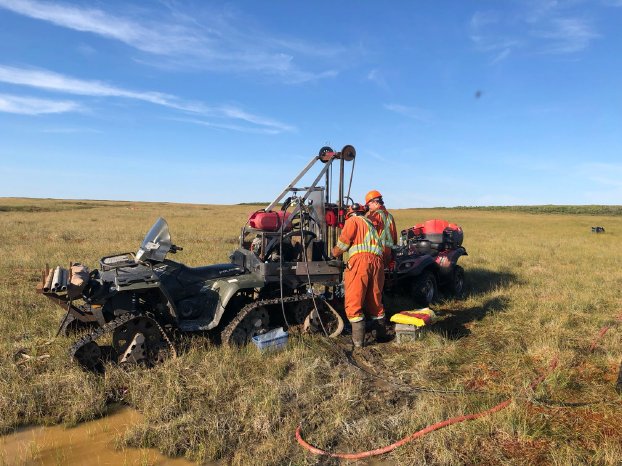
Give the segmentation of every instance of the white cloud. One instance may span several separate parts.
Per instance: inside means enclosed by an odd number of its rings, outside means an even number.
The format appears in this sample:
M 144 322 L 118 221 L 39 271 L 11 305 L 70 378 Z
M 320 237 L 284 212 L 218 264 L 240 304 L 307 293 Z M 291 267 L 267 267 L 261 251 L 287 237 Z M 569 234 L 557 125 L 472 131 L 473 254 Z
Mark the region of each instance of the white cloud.
M 429 112 L 421 108 L 411 107 L 399 104 L 384 104 L 384 108 L 388 110 L 409 118 L 428 123 L 431 119 Z
M 40 130 L 44 133 L 55 134 L 66 134 L 87 133 L 102 133 L 102 131 L 100 130 L 90 128 L 78 127 L 55 127 L 51 128 L 44 129 Z
M 559 0 L 528 0 L 524 5 L 524 9 L 520 14 L 527 23 L 537 23 L 541 21 L 545 21 L 558 11 L 563 6 L 570 5 L 574 0 L 565 0 L 564 5 L 560 4 Z
M 522 41 L 511 36 L 503 26 L 504 20 L 497 12 L 489 11 L 484 12 L 480 11 L 475 13 L 471 18 L 469 25 L 469 36 L 476 50 L 480 52 L 494 54 L 490 62 L 491 66 L 506 59 L 510 55 L 511 51 L 522 46 Z
M 0 0 L 0 6 L 15 13 L 77 31 L 90 33 L 121 42 L 145 53 L 158 56 L 159 60 L 142 59 L 141 62 L 161 66 L 179 66 L 193 68 L 241 72 L 252 71 L 278 76 L 286 82 L 297 83 L 332 77 L 338 74 L 346 51 L 343 47 L 316 43 L 308 43 L 295 39 L 279 37 L 257 30 L 243 18 L 209 12 L 198 12 L 199 18 L 174 10 L 174 4 L 167 5 L 171 10 L 165 18 L 154 18 L 154 12 L 146 9 L 130 14 L 112 14 L 98 8 L 87 8 L 60 3 L 34 0 Z M 297 63 L 296 58 L 320 61 L 314 66 L 322 69 L 316 72 L 305 69 Z M 161 62 L 163 57 L 167 58 L 166 63 Z
M 534 36 L 544 39 L 546 41 L 542 48 L 543 53 L 564 54 L 578 52 L 587 48 L 593 39 L 600 37 L 586 20 L 579 18 L 557 18 L 550 21 L 547 29 L 541 29 L 534 32 Z
M 390 160 L 385 157 L 374 151 L 368 149 L 367 154 L 370 156 L 384 163 L 390 162 L 388 161 Z
M 573 173 L 574 177 L 581 180 L 580 189 L 583 201 L 595 204 L 604 204 L 619 205 L 622 198 L 622 164 L 618 163 L 594 162 L 575 166 Z
M 521 9 L 502 15 L 495 11 L 480 11 L 472 15 L 469 24 L 469 37 L 475 49 L 480 52 L 493 55 L 490 64 L 496 64 L 508 58 L 512 52 L 520 49 L 528 53 L 565 54 L 577 53 L 587 48 L 593 40 L 601 36 L 594 29 L 588 19 L 577 15 L 569 16 L 567 9 L 569 2 L 562 3 L 555 0 L 539 0 L 535 2 L 523 3 Z
M 473 14 L 470 21 L 470 28 L 476 32 L 481 30 L 482 28 L 491 24 L 495 24 L 499 22 L 500 18 L 498 13 L 491 11 L 478 11 Z
M 622 164 L 608 163 L 589 163 L 580 165 L 576 169 L 577 175 L 603 186 L 613 187 L 622 189 Z
M 46 70 L 26 69 L 0 65 L 0 81 L 7 83 L 21 85 L 49 90 L 81 95 L 100 96 L 108 96 L 132 98 L 162 105 L 168 105 L 168 101 L 172 99 L 171 97 L 161 93 L 153 92 L 138 92 L 130 91 L 115 87 L 99 81 L 89 81 L 77 79 L 66 76 Z
M 270 131 L 278 132 L 295 131 L 294 127 L 270 118 L 254 115 L 243 110 L 232 106 L 208 106 L 201 102 L 183 100 L 171 95 L 157 92 L 148 92 L 134 91 L 121 88 L 99 81 L 81 80 L 45 70 L 19 68 L 0 65 L 0 82 L 59 92 L 88 96 L 107 97 L 117 97 L 138 100 L 186 112 L 230 120 L 243 121 Z
M 280 130 L 268 127 L 254 127 L 216 122 L 197 119 L 185 118 L 176 118 L 172 120 L 190 123 L 211 128 L 228 130 L 246 133 L 257 134 L 277 134 L 281 132 Z
M 0 94 L 0 112 L 28 115 L 35 115 L 73 112 L 81 110 L 81 107 L 78 103 L 70 101 L 60 101 L 3 94 Z
M 499 63 L 509 57 L 511 50 L 510 48 L 506 48 L 499 52 L 497 56 L 492 59 L 490 63 L 493 64 Z
M 45 2 L 29 0 L 0 0 L 0 6 L 21 15 L 49 22 L 59 26 L 84 32 L 89 32 L 109 38 L 118 40 L 143 51 L 159 54 L 168 54 L 187 49 L 194 45 L 198 45 L 197 40 L 190 32 L 181 27 L 169 26 L 161 24 L 159 28 L 153 28 L 135 21 L 118 16 L 111 15 L 101 10 L 93 8 L 83 8 L 51 2 Z
M 96 55 L 97 52 L 96 49 L 86 44 L 81 44 L 76 47 L 77 51 L 84 56 L 90 57 Z
M 389 88 L 388 84 L 383 74 L 380 70 L 376 69 L 372 69 L 367 75 L 367 80 L 368 80 L 374 83 L 384 90 L 388 90 Z

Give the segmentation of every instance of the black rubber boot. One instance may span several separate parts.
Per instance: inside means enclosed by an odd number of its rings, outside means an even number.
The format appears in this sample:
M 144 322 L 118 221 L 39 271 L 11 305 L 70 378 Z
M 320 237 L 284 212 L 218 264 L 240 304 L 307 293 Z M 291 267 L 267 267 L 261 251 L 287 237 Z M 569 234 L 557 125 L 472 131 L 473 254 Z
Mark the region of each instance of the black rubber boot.
M 376 333 L 376 341 L 379 343 L 384 343 L 389 341 L 387 334 L 386 324 L 386 320 L 384 317 L 374 321 L 375 325 Z
M 364 347 L 365 333 L 365 321 L 364 320 L 357 322 L 351 322 L 352 332 L 352 341 L 355 348 L 360 348 Z

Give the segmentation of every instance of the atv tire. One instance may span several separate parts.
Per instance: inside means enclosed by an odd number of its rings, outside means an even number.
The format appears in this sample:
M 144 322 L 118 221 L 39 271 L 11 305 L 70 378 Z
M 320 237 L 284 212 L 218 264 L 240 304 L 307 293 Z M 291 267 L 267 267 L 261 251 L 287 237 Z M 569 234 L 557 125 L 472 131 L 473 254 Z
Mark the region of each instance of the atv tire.
M 463 298 L 465 290 L 464 283 L 464 270 L 460 265 L 456 265 L 452 274 L 448 288 L 449 291 L 457 298 Z
M 426 307 L 436 300 L 438 292 L 437 280 L 433 272 L 426 270 L 420 276 L 416 277 L 412 289 L 412 297 L 418 305 L 424 306 Z

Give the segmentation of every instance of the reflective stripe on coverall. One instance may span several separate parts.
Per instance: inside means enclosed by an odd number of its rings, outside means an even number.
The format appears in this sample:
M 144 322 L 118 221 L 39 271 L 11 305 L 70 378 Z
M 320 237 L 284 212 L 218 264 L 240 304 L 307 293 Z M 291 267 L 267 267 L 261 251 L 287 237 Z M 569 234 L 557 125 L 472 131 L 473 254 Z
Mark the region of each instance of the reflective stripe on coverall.
M 382 258 L 382 247 L 380 238 L 375 228 L 369 219 L 361 216 L 351 216 L 346 221 L 337 244 L 333 250 L 333 255 L 338 256 L 348 251 L 349 255 L 347 268 L 344 274 L 345 298 L 345 304 L 346 316 L 350 322 L 358 322 L 364 319 L 363 308 L 370 318 L 374 320 L 384 317 L 384 309 L 382 303 L 382 290 L 384 283 L 384 270 Z
M 392 259 L 392 247 L 397 243 L 397 232 L 394 218 L 383 206 L 371 214 L 370 215 L 370 219 L 374 224 L 380 235 L 380 238 L 384 247 L 383 253 L 384 265 L 388 266 Z

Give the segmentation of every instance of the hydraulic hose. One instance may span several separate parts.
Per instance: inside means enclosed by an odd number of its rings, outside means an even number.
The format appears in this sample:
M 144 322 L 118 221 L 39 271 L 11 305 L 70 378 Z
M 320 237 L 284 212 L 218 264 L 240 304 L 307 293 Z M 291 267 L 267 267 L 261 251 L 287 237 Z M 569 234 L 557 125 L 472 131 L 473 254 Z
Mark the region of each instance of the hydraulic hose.
M 302 437 L 302 425 L 298 426 L 295 433 L 297 442 L 304 448 L 314 454 L 319 455 L 350 460 L 358 460 L 387 453 L 403 445 L 434 431 L 450 425 L 477 419 L 494 413 L 500 411 L 510 405 L 514 398 L 510 397 L 487 410 L 476 413 L 454 417 L 428 426 L 387 446 L 372 450 L 353 453 L 332 453 L 313 446 L 307 442 Z M 534 392 L 538 387 L 552 372 L 558 366 L 558 357 L 555 357 L 551 362 L 547 371 L 538 376 L 529 384 L 529 388 Z M 590 346 L 590 351 L 594 350 L 598 342 L 614 324 L 610 324 L 601 328 L 597 336 Z M 622 323 L 622 314 L 615 319 Z M 571 404 L 567 406 L 581 406 L 585 404 Z M 537 400 L 530 400 L 528 401 L 537 402 Z
M 394 443 L 384 447 L 373 450 L 355 453 L 332 453 L 322 450 L 307 443 L 301 436 L 301 426 L 298 426 L 296 433 L 296 438 L 299 444 L 311 452 L 317 455 L 322 455 L 337 458 L 356 460 L 387 453 L 409 442 L 425 435 L 430 432 L 440 429 L 449 425 L 479 418 L 501 410 L 508 406 L 513 399 L 510 398 L 487 410 L 477 413 L 455 417 L 426 427 Z
M 403 445 L 434 431 L 450 425 L 480 418 L 497 412 L 505 408 L 511 404 L 512 400 L 511 397 L 488 409 L 477 413 L 454 417 L 428 426 L 406 437 L 387 446 L 372 450 L 354 453 L 331 453 L 313 446 L 304 440 L 301 433 L 302 428 L 300 424 L 296 430 L 296 440 L 302 447 L 317 455 L 322 455 L 337 458 L 352 460 L 357 460 L 387 453 Z M 535 379 L 530 384 L 530 389 L 535 390 L 540 383 L 556 368 L 558 361 L 557 356 L 551 362 L 547 371 Z
M 610 325 L 603 326 L 600 330 L 597 336 L 594 340 L 590 346 L 589 350 L 594 351 L 599 341 L 607 332 L 614 324 L 608 324 Z M 622 322 L 622 314 L 620 314 L 616 319 L 617 321 Z

